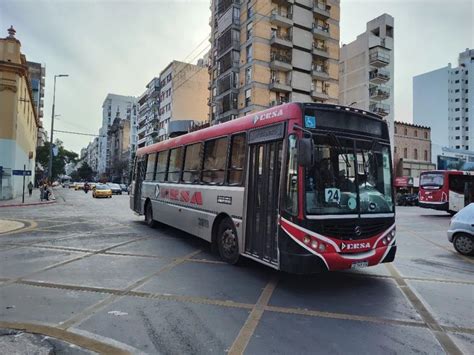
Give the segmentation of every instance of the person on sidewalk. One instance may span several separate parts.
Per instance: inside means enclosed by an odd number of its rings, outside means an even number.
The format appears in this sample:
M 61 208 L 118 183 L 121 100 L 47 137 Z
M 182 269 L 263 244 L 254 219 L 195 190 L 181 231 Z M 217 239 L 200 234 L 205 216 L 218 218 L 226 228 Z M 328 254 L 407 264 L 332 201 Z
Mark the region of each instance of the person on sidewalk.
M 42 181 L 40 184 L 40 201 L 42 202 L 44 198 L 44 184 Z
M 33 187 L 33 183 L 30 181 L 27 187 L 28 187 L 29 195 L 30 198 L 32 195 Z

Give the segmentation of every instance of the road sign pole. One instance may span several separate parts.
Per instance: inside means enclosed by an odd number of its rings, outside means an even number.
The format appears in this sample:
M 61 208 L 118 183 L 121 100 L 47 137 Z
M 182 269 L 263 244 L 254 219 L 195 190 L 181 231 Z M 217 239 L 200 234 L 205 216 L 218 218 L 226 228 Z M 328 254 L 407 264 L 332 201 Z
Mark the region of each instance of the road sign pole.
M 23 174 L 23 188 L 22 199 L 22 203 L 24 203 L 25 195 L 25 183 L 26 169 L 26 165 L 24 165 Z

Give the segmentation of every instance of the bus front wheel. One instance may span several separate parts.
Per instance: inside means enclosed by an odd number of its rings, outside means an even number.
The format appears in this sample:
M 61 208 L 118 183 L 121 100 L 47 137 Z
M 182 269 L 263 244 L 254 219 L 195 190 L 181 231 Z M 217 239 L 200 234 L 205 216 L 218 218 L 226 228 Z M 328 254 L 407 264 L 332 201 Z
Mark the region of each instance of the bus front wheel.
M 145 222 L 149 227 L 154 228 L 156 224 L 156 223 L 153 219 L 153 211 L 151 202 L 148 202 L 145 207 Z
M 217 241 L 220 257 L 226 262 L 230 264 L 236 264 L 239 259 L 239 250 L 238 239 L 236 231 L 232 221 L 226 218 L 220 224 L 217 233 Z

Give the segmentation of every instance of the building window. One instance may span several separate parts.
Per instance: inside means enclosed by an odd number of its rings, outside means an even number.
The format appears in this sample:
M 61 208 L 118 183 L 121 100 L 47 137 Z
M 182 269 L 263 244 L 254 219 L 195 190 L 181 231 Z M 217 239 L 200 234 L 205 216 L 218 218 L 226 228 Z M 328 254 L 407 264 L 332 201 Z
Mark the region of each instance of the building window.
M 414 159 L 417 160 L 418 160 L 418 151 L 415 147 L 414 152 Z
M 460 108 L 455 108 L 456 113 L 458 111 L 460 111 Z
M 460 130 L 460 127 L 455 127 L 455 130 Z
M 251 37 L 252 36 L 253 22 L 249 22 L 247 25 L 247 39 L 248 41 Z
M 394 153 L 397 153 L 397 147 L 395 145 L 394 149 Z
M 403 153 L 405 160 L 408 156 L 408 149 L 406 148 L 404 148 L 404 155 Z
M 251 82 L 252 76 L 252 67 L 250 66 L 246 68 L 245 84 L 249 84 Z
M 428 156 L 428 152 L 426 149 L 424 152 L 424 161 L 429 161 Z
M 251 18 L 253 14 L 252 6 L 250 0 L 247 4 L 247 18 Z
M 252 44 L 251 44 L 246 47 L 246 58 L 247 62 L 251 61 L 252 59 Z
M 395 126 L 394 129 L 394 133 L 397 134 L 397 126 Z
M 458 140 L 460 139 L 460 136 L 456 136 L 455 139 Z
M 404 130 L 404 134 L 405 136 L 408 135 L 408 131 L 406 127 Z
M 245 107 L 248 107 L 251 103 L 251 89 L 247 89 L 246 91 L 245 89 Z
M 414 136 L 417 137 L 418 137 L 418 132 L 416 129 L 414 132 Z
M 428 132 L 425 131 L 424 134 L 424 138 L 427 139 L 428 139 Z

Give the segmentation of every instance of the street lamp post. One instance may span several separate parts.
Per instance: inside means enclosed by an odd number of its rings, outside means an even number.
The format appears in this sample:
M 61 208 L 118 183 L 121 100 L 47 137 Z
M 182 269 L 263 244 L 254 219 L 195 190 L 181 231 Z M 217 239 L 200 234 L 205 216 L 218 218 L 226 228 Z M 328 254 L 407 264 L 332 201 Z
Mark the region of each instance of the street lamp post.
M 55 75 L 54 78 L 53 98 L 52 111 L 51 122 L 50 143 L 50 151 L 48 169 L 48 175 L 50 182 L 52 179 L 52 173 L 53 151 L 53 142 L 54 130 L 55 108 L 55 100 L 56 82 L 56 78 L 61 77 L 68 77 L 68 74 L 61 74 L 59 75 Z

